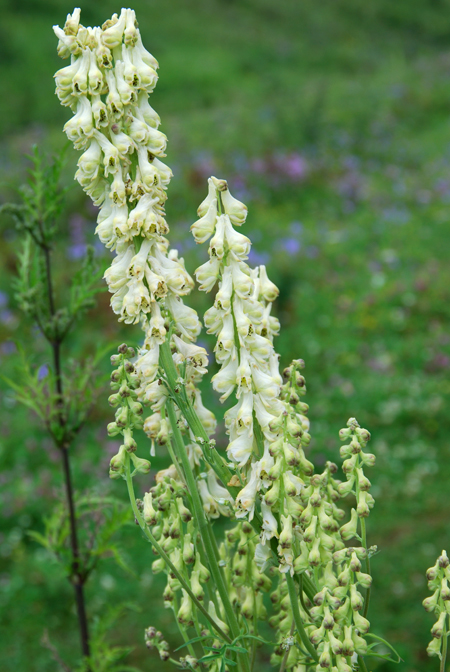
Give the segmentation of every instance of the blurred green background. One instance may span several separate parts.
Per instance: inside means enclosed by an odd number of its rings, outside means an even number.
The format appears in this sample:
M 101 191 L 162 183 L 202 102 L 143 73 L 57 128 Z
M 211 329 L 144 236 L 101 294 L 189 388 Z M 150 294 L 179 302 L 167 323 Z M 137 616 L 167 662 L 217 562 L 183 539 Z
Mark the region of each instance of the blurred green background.
M 425 650 L 433 620 L 420 605 L 427 592 L 424 573 L 445 546 L 450 550 L 449 484 L 450 314 L 450 123 L 450 2 L 446 0 L 245 0 L 135 1 L 144 44 L 160 60 L 160 81 L 151 99 L 170 141 L 167 160 L 174 173 L 167 209 L 173 244 L 179 247 L 191 272 L 206 259 L 206 246 L 196 249 L 188 231 L 211 174 L 228 179 L 233 194 L 248 204 L 250 213 L 244 231 L 253 241 L 252 263 L 264 263 L 282 292 L 275 308 L 283 326 L 276 345 L 284 364 L 294 357 L 305 358 L 313 439 L 310 454 L 319 468 L 328 458 L 339 462 L 337 433 L 351 415 L 370 430 L 377 464 L 370 474 L 376 506 L 369 520 L 369 543 L 378 545 L 380 552 L 373 560 L 374 592 L 369 614 L 373 632 L 386 637 L 405 659 L 401 666 L 374 663 L 370 670 L 437 671 L 437 659 L 428 659 Z M 42 521 L 62 498 L 59 457 L 37 420 L 17 404 L 11 391 L 2 382 L 0 455 L 1 513 L 0 602 L 2 638 L 0 665 L 2 671 L 52 672 L 60 669 L 40 641 L 45 628 L 64 659 L 72 664 L 79 652 L 71 589 L 53 558 L 26 536 L 29 529 L 42 530 Z M 51 25 L 63 23 L 72 6 L 60 0 L 3 0 L 0 27 L 0 141 L 1 201 L 16 199 L 15 188 L 24 180 L 28 163 L 24 156 L 35 142 L 46 152 L 57 151 L 66 143 L 61 130 L 70 113 L 54 96 L 53 73 L 64 64 L 57 57 Z M 100 566 L 88 587 L 88 610 L 93 622 L 112 604 L 131 600 L 141 611 L 129 611 L 110 636 L 113 641 L 135 647 L 128 660 L 145 671 L 164 667 L 144 648 L 143 627 L 157 625 L 175 647 L 179 642 L 171 613 L 163 610 L 160 584 L 150 573 L 152 554 L 133 524 L 120 533 L 126 563 L 137 576 L 129 577 L 109 559 Z M 18 358 L 15 343 L 21 343 L 38 368 L 51 362 L 45 343 L 16 310 L 11 288 L 18 238 L 11 222 L 2 220 L 0 303 L 1 373 L 14 377 Z M 107 437 L 105 426 L 111 417 L 106 387 L 72 455 L 76 485 L 82 493 L 91 488 L 125 499 L 124 483 L 108 481 L 107 465 L 118 444 Z M 55 257 L 62 303 L 68 274 L 75 268 L 86 243 L 94 243 L 95 212 L 77 184 L 69 193 Z M 102 293 L 98 307 L 76 331 L 63 356 L 85 357 L 100 343 L 116 346 L 123 338 L 136 339 L 138 332 L 118 326 Z M 121 6 L 104 0 L 81 3 L 83 24 L 99 25 Z M 78 156 L 70 149 L 65 179 L 70 183 Z M 190 303 L 203 312 L 210 299 L 196 296 Z M 99 250 L 99 260 L 106 268 L 109 256 Z M 143 439 L 139 453 L 144 457 L 148 446 Z M 154 468 L 166 464 L 160 455 Z M 110 371 L 107 355 L 102 370 Z

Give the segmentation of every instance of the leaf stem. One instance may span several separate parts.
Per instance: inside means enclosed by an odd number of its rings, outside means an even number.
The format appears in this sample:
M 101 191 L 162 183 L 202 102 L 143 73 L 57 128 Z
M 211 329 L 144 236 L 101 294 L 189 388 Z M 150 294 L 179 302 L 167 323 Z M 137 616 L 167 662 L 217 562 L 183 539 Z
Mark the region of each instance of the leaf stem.
M 286 581 L 295 623 L 297 631 L 297 635 L 300 644 L 304 645 L 307 650 L 315 662 L 318 663 L 318 656 L 308 637 L 304 628 L 299 609 L 298 602 L 298 596 L 293 579 L 288 572 L 286 575 Z

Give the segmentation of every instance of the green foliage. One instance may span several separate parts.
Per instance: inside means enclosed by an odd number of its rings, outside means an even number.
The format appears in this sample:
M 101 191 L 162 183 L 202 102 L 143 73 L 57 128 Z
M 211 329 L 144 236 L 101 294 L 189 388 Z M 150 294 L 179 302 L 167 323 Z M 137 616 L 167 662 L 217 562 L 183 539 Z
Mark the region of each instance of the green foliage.
M 113 558 L 119 567 L 131 576 L 135 576 L 125 558 L 117 540 L 117 534 L 123 526 L 132 523 L 132 516 L 129 509 L 120 501 L 112 497 L 103 497 L 94 493 L 90 495 L 85 495 L 75 500 L 80 528 L 83 539 L 80 561 L 81 567 L 81 575 L 85 581 L 97 566 L 100 559 L 107 557 Z M 67 575 L 71 574 L 72 556 L 70 546 L 70 530 L 67 507 L 66 503 L 59 503 L 54 508 L 51 514 L 44 518 L 44 533 L 33 530 L 28 531 L 29 537 L 51 552 L 58 560 Z
M 136 611 L 136 605 L 129 603 L 123 603 L 118 605 L 108 607 L 103 615 L 95 620 L 92 631 L 92 653 L 89 659 L 85 661 L 77 670 L 77 672 L 86 672 L 90 666 L 91 672 L 141 672 L 138 668 L 127 664 L 122 661 L 132 652 L 132 647 L 117 646 L 113 646 L 108 642 L 106 638 L 112 628 L 116 625 L 117 621 L 127 615 L 129 611 Z

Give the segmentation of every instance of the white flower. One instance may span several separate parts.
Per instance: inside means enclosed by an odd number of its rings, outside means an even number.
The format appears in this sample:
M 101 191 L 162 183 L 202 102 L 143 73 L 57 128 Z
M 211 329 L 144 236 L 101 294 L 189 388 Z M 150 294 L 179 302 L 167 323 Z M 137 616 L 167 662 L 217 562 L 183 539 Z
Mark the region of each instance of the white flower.
M 143 283 L 143 282 L 136 279 L 133 279 L 128 282 L 128 292 L 124 295 L 120 320 L 128 324 L 136 324 L 139 320 L 142 312 L 147 313 L 150 309 L 151 299 L 147 288 Z
M 117 232 L 121 235 L 121 231 L 126 225 L 128 217 L 128 209 L 126 205 L 120 206 L 118 205 L 114 205 L 109 216 L 99 222 L 95 230 L 95 231 L 102 243 L 104 243 L 108 248 L 114 246 L 117 240 Z
M 207 328 L 207 333 L 217 334 L 222 327 L 223 321 L 223 311 L 219 309 L 212 305 L 205 313 L 204 317 L 205 325 Z
M 128 128 L 128 132 L 129 136 L 133 139 L 136 144 L 143 145 L 147 144 L 149 137 L 148 131 L 149 127 L 145 121 L 142 121 L 131 115 L 132 122 Z
M 160 131 L 148 125 L 148 140 L 146 144 L 146 149 L 151 152 L 155 156 L 164 157 L 167 144 L 167 136 Z
M 159 303 L 155 301 L 151 305 L 151 316 L 148 327 L 148 334 L 156 343 L 161 344 L 164 342 L 167 331 L 165 327 L 165 321 L 161 314 L 161 312 Z
M 126 15 L 126 26 L 124 32 L 124 39 L 125 45 L 132 47 L 136 45 L 140 37 L 138 28 L 137 27 L 136 16 L 134 10 L 128 8 Z
M 164 298 L 167 294 L 168 290 L 167 286 L 163 277 L 153 272 L 147 264 L 145 271 L 145 277 L 151 293 L 152 295 L 156 299 Z
M 249 238 L 242 234 L 234 230 L 227 215 L 225 226 L 225 239 L 232 254 L 235 259 L 243 260 L 247 259 L 251 248 L 251 242 Z
M 236 360 L 229 360 L 231 361 L 212 377 L 212 381 L 213 389 L 220 393 L 221 393 L 220 401 L 222 402 L 226 400 L 233 391 L 236 385 L 236 381 L 237 367 L 238 365 Z
M 153 59 L 154 64 L 153 65 L 149 63 L 149 58 L 145 59 L 144 49 L 141 42 L 139 46 L 139 39 L 137 46 L 132 50 L 131 55 L 132 60 L 137 72 L 140 82 L 140 86 L 145 89 L 149 94 L 153 90 L 158 80 L 158 76 L 154 67 L 157 62 Z M 149 56 L 148 52 L 145 53 Z
M 208 261 L 196 269 L 195 274 L 197 282 L 200 283 L 199 289 L 202 291 L 209 292 L 213 288 L 217 281 L 220 273 L 221 263 L 219 259 L 215 258 Z
M 101 34 L 100 38 L 103 44 L 110 49 L 117 47 L 122 43 L 122 38 L 126 23 L 128 9 L 122 9 L 119 19 L 115 13 L 111 20 L 115 22 L 105 30 Z
M 91 181 L 97 177 L 101 163 L 102 156 L 102 152 L 98 142 L 93 138 L 88 148 L 80 157 L 77 164 L 79 168 L 75 177 L 80 181 L 79 175 Z
M 244 338 L 250 335 L 254 332 L 253 324 L 249 317 L 245 314 L 244 309 L 244 305 L 241 299 L 238 298 L 233 301 L 233 308 L 234 316 L 236 323 L 236 327 L 239 335 Z
M 141 175 L 142 181 L 147 190 L 150 191 L 159 184 L 160 178 L 158 170 L 149 162 L 148 151 L 146 147 L 138 147 L 138 157 L 139 167 Z
M 234 324 L 232 315 L 229 313 L 223 316 L 222 327 L 218 335 L 217 341 L 214 350 L 217 361 L 221 363 L 226 361 L 235 354 L 236 350 L 235 343 Z
M 105 176 L 111 173 L 115 173 L 119 170 L 120 164 L 120 157 L 117 148 L 106 138 L 104 134 L 96 129 L 94 129 L 93 134 L 94 137 L 100 145 L 104 155 L 103 161 L 104 167 L 104 172 Z
M 180 260 L 171 259 L 164 255 L 156 248 L 154 252 L 154 258 L 152 264 L 153 268 L 159 275 L 163 276 L 168 287 L 174 294 L 182 295 L 189 294 L 193 286 L 193 280 L 186 271 Z
M 223 515 L 230 516 L 231 511 L 227 504 L 233 504 L 233 499 L 227 489 L 222 486 L 217 480 L 215 473 L 212 469 L 209 469 L 207 475 L 208 489 L 218 505 L 220 513 Z
M 228 311 L 231 306 L 231 299 L 233 292 L 233 283 L 232 276 L 231 267 L 227 266 L 224 269 L 219 289 L 216 295 L 214 305 L 218 308 L 224 311 Z
M 265 266 L 261 265 L 259 268 L 259 293 L 265 300 L 269 302 L 273 302 L 279 295 L 279 291 L 275 284 L 271 282 L 268 278 Z
M 134 363 L 135 369 L 139 377 L 142 378 L 144 383 L 148 383 L 153 381 L 158 370 L 159 354 L 159 345 L 155 345 L 148 350 L 140 350 L 138 358 Z
M 208 194 L 204 201 L 198 206 L 197 213 L 199 217 L 203 217 L 207 213 L 211 203 L 216 197 L 216 188 L 211 178 L 208 178 Z
M 220 215 L 217 219 L 215 234 L 214 235 L 210 242 L 210 245 L 208 251 L 210 257 L 217 257 L 218 259 L 222 259 L 224 255 L 225 249 L 225 227 L 227 219 L 224 215 Z
M 248 210 L 248 209 L 244 204 L 233 197 L 228 189 L 224 190 L 226 191 L 221 191 L 221 199 L 226 213 L 229 217 L 232 223 L 239 226 L 245 222 Z
M 65 125 L 63 129 L 67 136 L 74 144 L 75 148 L 79 149 L 84 147 L 88 139 L 88 136 L 91 136 L 94 130 L 92 110 L 91 105 L 86 96 L 79 96 L 77 104 L 77 112 Z
M 196 412 L 208 436 L 212 436 L 214 434 L 217 424 L 214 414 L 208 409 L 203 405 L 200 389 L 194 387 L 194 395 L 195 395 L 193 404 Z
M 111 128 L 110 137 L 111 143 L 115 146 L 119 153 L 120 158 L 123 160 L 125 159 L 127 154 L 133 152 L 135 147 L 135 143 L 133 141 L 128 135 L 121 131 L 118 124 L 114 124 Z
M 237 431 L 249 430 L 251 436 L 253 432 L 253 393 L 249 391 L 241 394 L 237 407 L 236 420 L 236 427 Z
M 212 199 L 205 215 L 195 223 L 191 225 L 190 229 L 195 239 L 196 243 L 204 243 L 213 235 L 215 228 L 217 217 L 217 199 Z
M 73 93 L 77 96 L 81 94 L 86 95 L 88 91 L 88 74 L 90 66 L 91 52 L 89 48 L 85 48 L 82 52 L 81 58 L 79 58 L 79 66 L 72 80 L 72 85 Z
M 208 488 L 207 482 L 202 479 L 197 481 L 198 488 L 202 501 L 204 510 L 208 517 L 213 518 L 218 518 L 220 514 L 219 507 L 215 499 L 211 494 Z
M 112 117 L 120 118 L 123 113 L 123 103 L 120 95 L 117 89 L 116 79 L 115 78 L 114 71 L 110 70 L 105 70 L 105 77 L 107 84 L 108 90 L 108 94 L 106 98 L 106 102 L 107 108 L 110 113 Z
M 262 366 L 266 363 L 273 349 L 272 343 L 266 338 L 265 338 L 255 333 L 245 339 L 245 345 L 251 354 L 258 364 Z
M 95 126 L 97 130 L 104 126 L 108 126 L 109 123 L 106 105 L 101 99 L 100 95 L 91 95 L 91 102 L 93 115 L 95 122 Z
M 150 251 L 152 244 L 150 240 L 144 240 L 138 253 L 133 256 L 129 265 L 128 272 L 128 278 L 135 278 L 141 280 L 143 279 L 148 264 L 147 264 Z
M 272 512 L 271 507 L 267 505 L 262 498 L 261 505 L 261 512 L 263 520 L 262 530 L 261 535 L 261 543 L 264 545 L 266 541 L 270 541 L 273 536 L 278 537 L 278 524 Z
M 68 13 L 64 27 L 64 33 L 67 35 L 77 35 L 79 29 L 80 19 L 80 15 L 81 11 L 80 8 L 75 8 L 72 15 Z
M 179 298 L 173 295 L 168 295 L 165 300 L 167 308 L 171 313 L 177 327 L 182 334 L 190 340 L 195 340 L 201 330 L 201 326 L 196 311 L 185 305 L 183 303 Z
M 230 442 L 227 448 L 227 455 L 232 461 L 238 463 L 238 467 L 243 467 L 248 461 L 252 453 L 253 447 L 253 436 L 246 432 L 245 432 L 237 436 L 237 438 Z
M 172 336 L 173 340 L 178 350 L 185 360 L 193 365 L 203 375 L 207 374 L 208 356 L 206 351 L 204 348 L 191 343 L 187 343 L 175 335 Z
M 270 375 L 264 372 L 253 363 L 252 370 L 252 376 L 256 391 L 262 396 L 260 398 L 269 399 L 278 397 L 280 390 L 280 383 Z
M 260 481 L 258 471 L 259 463 L 253 463 L 249 480 L 242 490 L 237 495 L 235 504 L 237 508 L 236 517 L 239 518 L 245 517 L 248 513 L 249 522 L 253 519 L 255 507 L 256 495 L 260 485 Z
M 88 76 L 88 89 L 91 96 L 100 94 L 103 88 L 103 75 L 97 64 L 97 61 L 95 51 L 89 50 L 90 54 L 90 62 Z
M 128 269 L 133 257 L 134 248 L 130 246 L 123 252 L 117 255 L 114 259 L 111 266 L 105 271 L 104 276 L 107 282 L 109 291 L 111 292 L 115 292 L 127 283 L 129 279 L 128 274 Z
M 245 298 L 250 294 L 252 290 L 253 282 L 251 277 L 245 273 L 246 266 L 243 262 L 231 261 L 230 267 L 232 274 L 233 287 L 237 295 L 241 298 Z
M 124 106 L 126 106 L 137 101 L 137 96 L 133 87 L 125 80 L 124 73 L 125 66 L 124 62 L 120 60 L 116 60 L 114 72 L 116 84 L 117 91 Z
M 160 118 L 158 114 L 153 109 L 148 102 L 148 97 L 146 92 L 141 92 L 138 97 L 138 107 L 136 110 L 136 114 L 139 114 L 145 122 L 154 128 L 158 128 L 160 122 Z
M 156 157 L 153 160 L 153 165 L 157 170 L 159 174 L 161 183 L 166 188 L 170 182 L 170 181 L 173 176 L 172 170 L 166 164 L 162 162 Z
M 154 214 L 153 207 L 159 199 L 146 192 L 140 199 L 134 209 L 130 211 L 128 219 L 128 225 L 129 229 L 135 231 L 138 236 L 145 223 L 147 218 L 150 214 Z
M 140 392 L 139 397 L 144 399 L 146 401 L 151 405 L 152 410 L 156 411 L 161 409 L 165 405 L 167 398 L 167 389 L 165 385 L 161 384 L 159 379 L 152 382 L 145 387 L 143 391 Z M 171 465 L 172 467 L 175 465 Z
M 236 374 L 236 379 L 238 387 L 238 396 L 240 396 L 241 392 L 252 392 L 252 371 L 250 365 L 248 353 L 242 348 L 240 352 L 240 362 Z
M 110 199 L 116 204 L 121 205 L 126 205 L 126 198 L 125 185 L 122 176 L 121 171 L 117 171 L 114 177 L 109 195 Z

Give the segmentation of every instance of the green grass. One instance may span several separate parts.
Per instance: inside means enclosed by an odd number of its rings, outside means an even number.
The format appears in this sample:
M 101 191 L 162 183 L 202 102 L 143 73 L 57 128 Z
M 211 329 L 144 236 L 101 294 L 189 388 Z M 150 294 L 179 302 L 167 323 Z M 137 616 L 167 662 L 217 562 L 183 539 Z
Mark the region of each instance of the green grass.
M 450 296 L 449 259 L 450 145 L 449 2 L 330 1 L 204 0 L 135 3 L 145 44 L 160 59 L 160 81 L 152 98 L 170 142 L 168 160 L 175 173 L 167 209 L 173 240 L 180 245 L 190 271 L 206 259 L 206 249 L 191 246 L 188 229 L 210 173 L 226 178 L 251 209 L 245 228 L 281 291 L 277 309 L 283 326 L 277 345 L 284 364 L 294 357 L 304 357 L 312 424 L 311 454 L 318 465 L 331 458 L 338 462 L 338 431 L 352 415 L 371 431 L 378 462 L 370 475 L 377 504 L 369 521 L 369 543 L 378 544 L 370 618 L 374 632 L 388 638 L 405 659 L 400 668 L 385 663 L 372 668 L 382 671 L 432 672 L 438 665 L 424 653 L 433 619 L 420 606 L 427 593 L 424 572 L 450 540 L 449 505 Z M 1 402 L 2 539 L 0 565 L 4 642 L 0 654 L 0 669 L 39 672 L 59 669 L 39 643 L 45 627 L 69 662 L 77 657 L 78 637 L 68 584 L 46 553 L 26 537 L 27 528 L 39 529 L 61 493 L 58 458 L 35 419 L 17 405 L 5 386 Z M 53 95 L 52 74 L 62 63 L 57 59 L 51 24 L 62 23 L 72 7 L 62 3 L 28 1 L 2 9 L 0 68 L 1 167 L 5 200 L 23 179 L 25 162 L 22 156 L 35 141 L 55 150 L 65 142 L 60 130 L 68 115 Z M 108 559 L 93 578 L 88 594 L 91 618 L 104 612 L 108 604 L 132 600 L 141 610 L 128 612 L 114 632 L 118 642 L 136 647 L 130 659 L 146 671 L 159 664 L 144 648 L 143 628 L 157 623 L 174 646 L 178 642 L 171 614 L 161 608 L 159 577 L 150 577 L 151 552 L 133 525 L 122 532 L 127 560 L 140 579 L 132 581 Z M 106 479 L 111 443 L 104 428 L 110 417 L 106 389 L 74 453 L 76 483 L 83 490 L 94 485 L 125 498 L 124 485 Z M 81 324 L 70 345 L 76 357 L 90 353 L 98 341 L 116 344 L 132 331 L 116 325 L 104 294 L 85 331 Z M 21 341 L 40 365 L 50 359 L 41 341 L 22 320 L 10 298 L 10 314 L 0 314 L 0 338 Z M 69 194 L 66 221 L 78 210 L 84 217 L 80 235 L 93 241 L 94 216 L 77 185 Z M 15 232 L 5 224 L 0 288 L 9 295 L 17 241 Z M 95 26 L 121 7 L 106 2 L 81 3 L 83 20 Z M 71 266 L 65 253 L 77 234 L 72 220 L 71 234 L 61 233 L 59 278 L 62 286 Z M 3 345 L 1 371 L 11 376 L 16 357 Z M 203 312 L 209 300 L 198 296 L 191 303 Z M 70 181 L 77 156 L 72 151 L 66 177 Z M 285 173 L 286 156 L 291 160 L 291 177 Z

